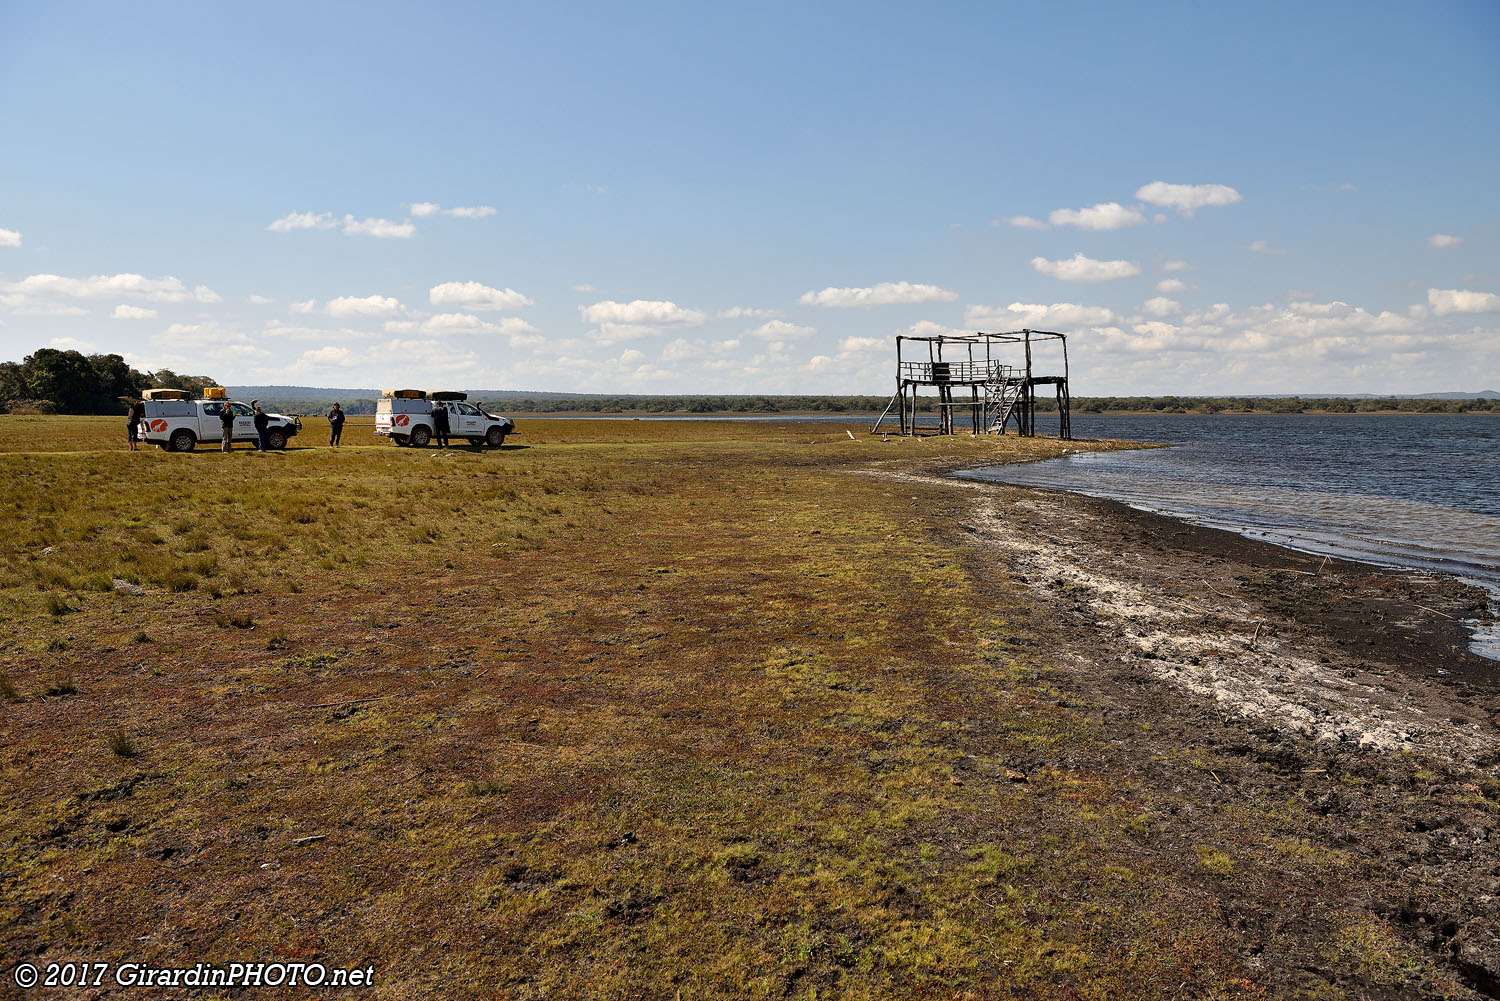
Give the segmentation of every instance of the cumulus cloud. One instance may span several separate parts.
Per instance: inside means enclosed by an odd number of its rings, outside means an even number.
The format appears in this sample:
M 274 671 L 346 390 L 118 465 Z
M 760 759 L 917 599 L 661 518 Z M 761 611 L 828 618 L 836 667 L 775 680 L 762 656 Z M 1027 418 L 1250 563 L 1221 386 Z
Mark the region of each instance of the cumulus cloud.
M 1429 247 L 1441 249 L 1451 248 L 1459 245 L 1463 242 L 1463 238 L 1458 236 L 1439 233 L 1429 237 L 1427 241 Z
M 921 320 L 897 332 L 905 336 L 920 337 L 928 337 L 958 335 L 966 332 L 928 320 Z
M 1048 223 L 1032 217 L 1024 215 L 1016 215 L 1005 220 L 1006 224 L 1016 228 L 1036 230 L 1045 230 L 1050 228 Z
M 881 283 L 871 287 L 859 288 L 841 288 L 829 287 L 817 292 L 809 291 L 799 298 L 800 304 L 842 308 L 900 304 L 911 304 L 952 301 L 957 298 L 957 293 L 934 285 L 926 284 L 915 284 L 903 281 L 895 283 Z
M 292 212 L 274 221 L 268 225 L 267 229 L 274 232 L 286 232 L 305 229 L 330 229 L 335 228 L 340 224 L 331 213 L 327 212 L 316 213 L 312 212 Z
M 381 317 L 397 315 L 405 312 L 405 308 L 397 299 L 374 294 L 366 297 L 345 296 L 333 299 L 328 302 L 323 311 L 328 316 L 338 318 L 352 318 Z
M 99 275 L 83 278 L 74 278 L 48 274 L 31 275 L 17 282 L 0 283 L 0 302 L 10 300 L 30 300 L 43 297 L 56 298 L 84 298 L 123 297 L 155 302 L 183 302 L 218 303 L 222 298 L 208 286 L 198 285 L 190 290 L 180 279 L 170 276 L 154 280 L 131 272 L 109 276 Z
M 378 238 L 411 238 L 415 233 L 415 226 L 410 222 L 395 222 L 381 218 L 368 218 L 360 220 L 348 213 L 340 219 L 329 212 L 292 212 L 272 222 L 266 229 L 275 232 L 287 232 L 310 229 L 322 230 L 340 228 L 347 235 L 363 235 Z
M 1500 312 L 1500 296 L 1492 293 L 1454 289 L 1444 290 L 1432 288 L 1428 290 L 1428 304 L 1434 314 L 1441 316 L 1464 313 L 1481 313 Z
M 640 326 L 691 326 L 703 323 L 706 318 L 703 312 L 684 308 L 671 301 L 659 301 L 637 300 L 627 303 L 605 300 L 579 309 L 583 319 L 587 323 Z
M 752 336 L 771 341 L 779 341 L 805 338 L 816 334 L 816 328 L 795 324 L 780 320 L 771 320 L 748 332 Z
M 1183 310 L 1180 303 L 1164 296 L 1158 296 L 1147 300 L 1142 306 L 1142 311 L 1152 316 L 1163 318 L 1179 314 Z
M 418 202 L 411 205 L 411 215 L 417 217 L 428 217 L 440 214 L 458 218 L 481 218 L 496 214 L 496 209 L 488 205 L 444 208 L 437 203 L 429 202 Z
M 1247 245 L 1246 249 L 1252 253 L 1271 254 L 1284 254 L 1286 249 L 1273 247 L 1266 240 L 1256 240 Z
M 1102 261 L 1091 259 L 1079 252 L 1073 258 L 1054 261 L 1040 257 L 1032 258 L 1031 265 L 1036 271 L 1065 281 L 1083 283 L 1094 283 L 1136 276 L 1141 273 L 1140 267 L 1132 262 L 1123 260 Z
M 415 233 L 415 225 L 408 221 L 399 223 L 381 218 L 367 218 L 363 220 L 357 220 L 350 214 L 344 218 L 343 231 L 347 235 L 363 235 L 383 239 L 403 239 L 412 237 Z
M 1169 273 L 1193 271 L 1197 268 L 1186 261 L 1181 260 L 1167 260 L 1161 266 L 1161 270 Z
M 716 314 L 718 318 L 732 320 L 736 319 L 773 318 L 781 315 L 781 311 L 769 309 L 744 307 L 731 307 Z
M 537 329 L 526 321 L 513 317 L 508 317 L 495 321 L 487 321 L 471 314 L 461 313 L 440 313 L 421 321 L 394 321 L 386 323 L 385 328 L 388 332 L 420 332 L 434 335 L 451 334 L 496 334 L 513 337 L 537 334 Z
M 474 281 L 442 283 L 431 288 L 429 294 L 429 300 L 432 305 L 474 310 L 491 311 L 509 310 L 533 305 L 533 301 L 526 296 L 510 288 L 498 289 Z
M 1185 282 L 1179 279 L 1171 278 L 1159 281 L 1156 286 L 1157 291 L 1163 293 L 1178 293 L 1186 290 L 1190 287 Z
M 153 319 L 158 317 L 158 311 L 154 309 L 122 304 L 116 306 L 111 316 L 115 319 Z
M 0 247 L 13 248 L 22 246 L 22 236 L 20 232 L 2 228 L 0 228 Z
M 274 303 L 274 299 L 258 294 L 248 295 L 245 301 L 250 304 L 257 305 L 266 305 Z
M 972 329 L 989 329 L 993 331 L 1005 331 L 1017 329 L 1048 329 L 1056 327 L 1072 328 L 1101 326 L 1113 323 L 1116 317 L 1110 309 L 1100 306 L 1088 306 L 1065 302 L 1050 304 L 1030 304 L 1015 302 L 1006 307 L 972 306 L 965 311 L 964 325 Z
M 1108 202 L 1081 209 L 1058 209 L 1049 214 L 1049 222 L 1055 226 L 1070 226 L 1090 230 L 1112 230 L 1145 223 L 1145 218 L 1138 209 L 1125 207 L 1117 203 Z
M 1242 195 L 1234 188 L 1220 184 L 1186 185 L 1156 181 L 1143 186 L 1137 190 L 1135 197 L 1150 204 L 1174 209 L 1185 217 L 1191 217 L 1199 208 L 1234 204 L 1243 200 Z
M 880 338 L 868 337 L 845 337 L 839 343 L 839 349 L 842 354 L 851 355 L 861 353 L 886 350 L 890 348 L 890 342 Z

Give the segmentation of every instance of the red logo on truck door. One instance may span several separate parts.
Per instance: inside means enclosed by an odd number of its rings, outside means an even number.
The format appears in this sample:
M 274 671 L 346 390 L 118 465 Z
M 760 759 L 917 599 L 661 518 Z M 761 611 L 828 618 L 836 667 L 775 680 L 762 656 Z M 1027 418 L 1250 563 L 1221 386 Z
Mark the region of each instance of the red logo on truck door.
M 397 426 L 406 426 L 409 422 L 409 416 L 402 414 L 393 417 L 393 423 Z
M 167 421 L 160 419 L 155 419 L 149 423 L 150 430 L 154 432 L 160 432 L 165 431 L 168 425 Z

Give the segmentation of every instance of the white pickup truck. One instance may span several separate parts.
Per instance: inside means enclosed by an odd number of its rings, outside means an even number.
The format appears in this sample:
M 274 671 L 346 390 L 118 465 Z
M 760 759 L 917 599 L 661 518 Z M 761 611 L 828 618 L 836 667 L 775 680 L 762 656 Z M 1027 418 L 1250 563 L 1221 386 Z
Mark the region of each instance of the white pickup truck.
M 230 400 L 146 399 L 144 403 L 145 413 L 141 428 L 142 439 L 163 449 L 176 452 L 191 452 L 199 442 L 220 444 L 223 437 L 222 408 L 229 407 L 234 412 L 233 441 L 257 442 L 253 408 L 244 403 Z M 283 449 L 289 438 L 301 431 L 301 422 L 297 418 L 268 412 L 267 445 L 273 449 Z
M 415 390 L 385 390 L 377 403 L 375 434 L 388 437 L 398 445 L 427 446 L 434 436 L 432 413 L 434 406 L 441 405 L 447 407 L 449 418 L 449 437 L 466 440 L 474 446 L 501 447 L 506 436 L 514 432 L 514 423 L 510 418 L 492 415 L 466 400 L 467 394 L 459 392 L 435 392 L 430 394 Z

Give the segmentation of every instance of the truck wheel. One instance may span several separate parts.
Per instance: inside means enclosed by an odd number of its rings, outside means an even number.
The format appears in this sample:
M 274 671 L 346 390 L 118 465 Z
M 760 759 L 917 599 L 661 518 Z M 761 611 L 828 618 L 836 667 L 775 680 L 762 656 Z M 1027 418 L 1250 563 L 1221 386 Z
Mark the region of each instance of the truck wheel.
M 500 447 L 503 443 L 505 435 L 501 428 L 497 427 L 493 427 L 488 430 L 485 441 L 492 447 Z
M 268 447 L 273 450 L 280 450 L 285 448 L 287 442 L 287 438 L 285 432 L 278 430 L 269 430 L 266 436 Z
M 172 433 L 169 440 L 170 450 L 176 452 L 190 452 L 194 450 L 196 443 L 196 437 L 190 430 L 180 429 Z
M 431 437 L 429 429 L 423 426 L 418 426 L 413 429 L 409 437 L 409 441 L 412 446 L 421 448 L 427 446 Z

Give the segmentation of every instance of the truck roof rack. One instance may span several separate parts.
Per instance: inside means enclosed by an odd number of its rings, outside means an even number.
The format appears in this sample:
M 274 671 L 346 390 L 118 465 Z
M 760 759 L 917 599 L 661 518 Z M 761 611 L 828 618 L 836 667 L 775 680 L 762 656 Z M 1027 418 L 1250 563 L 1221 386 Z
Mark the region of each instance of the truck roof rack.
M 151 400 L 186 400 L 190 399 L 190 393 L 185 390 L 154 388 L 144 390 L 142 394 L 144 399 Z
M 425 391 L 414 389 L 386 389 L 381 392 L 382 398 L 389 399 L 426 399 L 427 395 Z
M 467 400 L 468 396 L 467 392 L 453 391 L 434 391 L 429 394 L 429 398 L 433 400 L 444 401 L 463 401 Z

